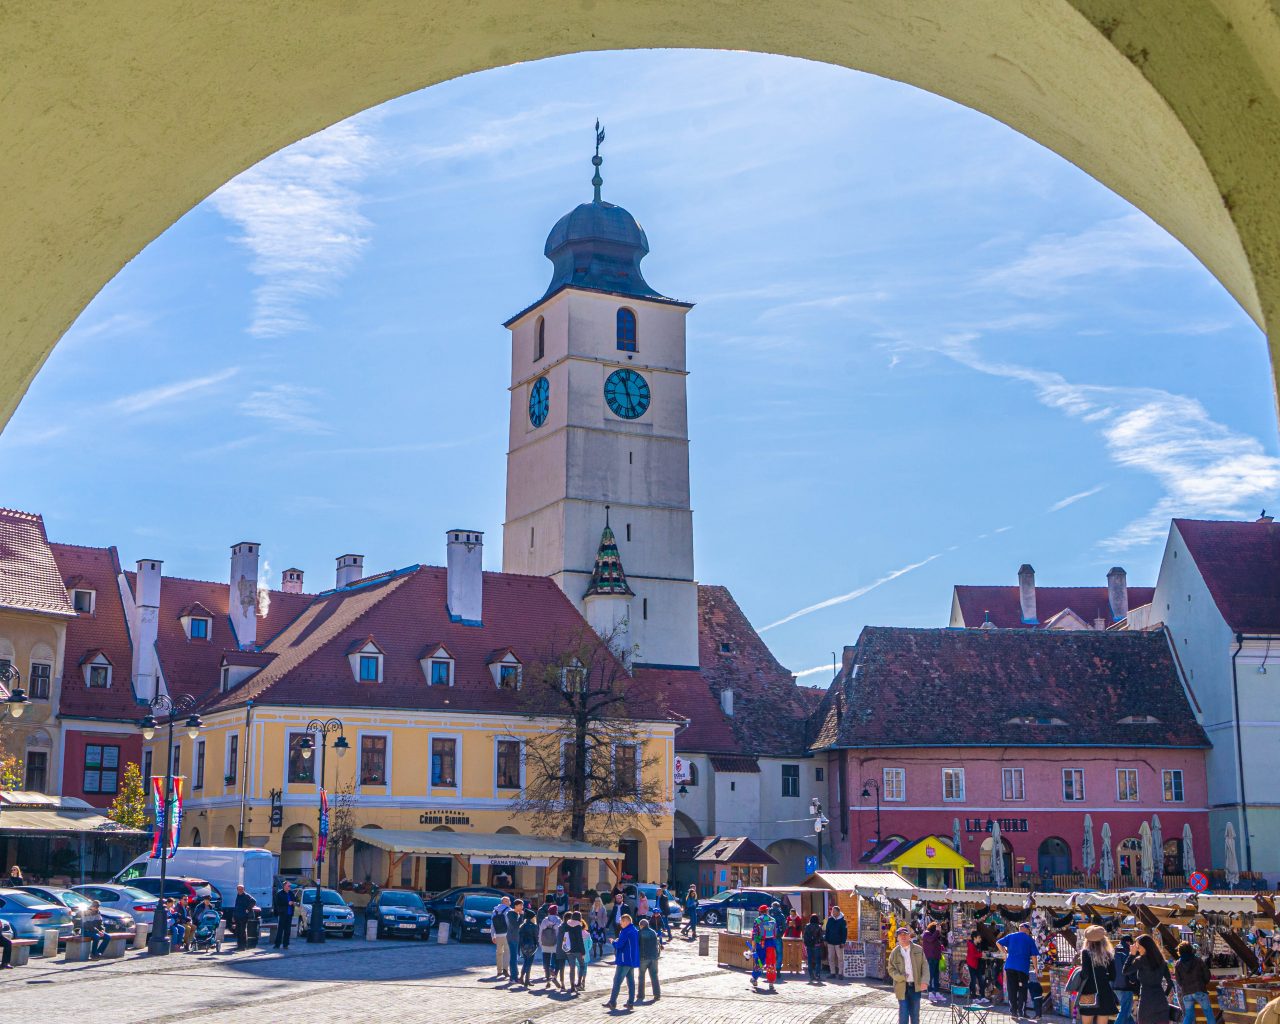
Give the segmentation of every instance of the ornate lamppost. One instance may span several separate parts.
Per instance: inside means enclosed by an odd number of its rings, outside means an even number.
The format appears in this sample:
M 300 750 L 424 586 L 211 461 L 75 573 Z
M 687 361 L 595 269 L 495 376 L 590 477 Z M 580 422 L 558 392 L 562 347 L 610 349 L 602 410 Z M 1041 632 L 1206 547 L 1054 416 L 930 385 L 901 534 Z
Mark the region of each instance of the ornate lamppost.
M 829 824 L 829 820 L 823 813 L 821 801 L 816 798 L 812 798 L 809 811 L 814 818 L 814 831 L 817 837 L 817 858 L 818 870 L 822 869 L 822 840 L 823 834 Z
M 22 716 L 29 701 L 23 689 L 13 684 L 22 682 L 20 673 L 16 666 L 10 665 L 0 670 L 0 684 L 9 695 L 6 700 L 0 703 L 0 718 L 11 717 L 16 720 Z M 3 811 L 3 802 L 0 800 L 0 811 Z
M 871 796 L 871 790 L 873 787 L 875 791 L 876 809 L 876 841 L 878 845 L 882 841 L 881 818 L 881 785 L 878 779 L 867 779 L 864 783 L 861 795 L 864 799 Z
M 325 720 L 313 719 L 306 725 L 306 732 L 299 745 L 304 759 L 311 759 L 315 746 L 312 733 L 320 737 L 320 753 L 316 773 L 319 802 L 318 812 L 317 851 L 315 862 L 315 895 L 310 917 L 307 941 L 311 943 L 323 943 L 325 939 L 322 910 L 321 873 L 324 857 L 321 838 L 327 836 L 327 809 L 325 799 L 324 780 L 325 758 L 328 734 L 335 732 L 339 734 L 333 746 L 341 759 L 349 748 L 343 732 L 343 723 L 337 717 Z
M 164 899 L 169 843 L 169 817 L 173 783 L 173 735 L 175 723 L 181 715 L 189 713 L 185 723 L 186 734 L 194 741 L 203 725 L 201 718 L 195 713 L 196 699 L 187 693 L 174 697 L 161 693 L 148 702 L 149 712 L 139 723 L 139 728 L 147 742 L 153 738 L 160 724 L 157 720 L 156 713 L 167 720 L 167 735 L 165 781 L 162 801 L 157 822 L 159 838 L 157 846 L 160 859 L 160 895 L 156 904 L 148 950 L 152 955 L 168 955 L 171 949 Z M 151 780 L 147 779 L 144 785 L 149 787 Z

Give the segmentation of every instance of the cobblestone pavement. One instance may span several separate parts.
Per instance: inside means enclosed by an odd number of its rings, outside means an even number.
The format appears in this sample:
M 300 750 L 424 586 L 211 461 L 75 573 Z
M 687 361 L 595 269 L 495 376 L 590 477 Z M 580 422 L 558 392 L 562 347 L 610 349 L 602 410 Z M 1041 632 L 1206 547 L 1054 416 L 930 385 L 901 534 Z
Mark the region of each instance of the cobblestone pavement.
M 320 1018 L 345 1024 L 368 1021 L 569 1024 L 626 1016 L 650 1024 L 742 1024 L 761 1020 L 773 1024 L 897 1024 L 897 1005 L 888 986 L 851 981 L 808 986 L 803 977 L 788 977 L 773 994 L 752 992 L 746 972 L 718 968 L 713 957 L 698 957 L 695 945 L 678 940 L 669 946 L 661 962 L 662 999 L 656 1004 L 644 1003 L 627 1016 L 604 1009 L 613 968 L 603 964 L 589 968 L 587 991 L 575 998 L 535 984 L 533 992 L 506 989 L 494 976 L 491 946 L 384 941 L 332 940 L 319 947 L 297 942 L 285 954 L 266 949 L 210 955 L 176 954 L 161 959 L 131 952 L 126 959 L 66 965 L 61 956 L 0 974 L 0 1019 L 7 1021 L 68 1021 L 179 1024 L 272 1024 Z M 925 1005 L 921 1024 L 949 1024 L 949 1012 Z M 1008 1020 L 993 1014 L 993 1024 Z

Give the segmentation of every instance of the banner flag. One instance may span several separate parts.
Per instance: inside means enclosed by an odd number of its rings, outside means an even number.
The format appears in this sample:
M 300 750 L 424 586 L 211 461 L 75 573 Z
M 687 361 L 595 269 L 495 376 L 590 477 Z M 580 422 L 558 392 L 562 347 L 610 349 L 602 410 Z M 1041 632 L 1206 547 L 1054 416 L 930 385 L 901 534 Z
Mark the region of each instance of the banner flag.
M 322 787 L 320 791 L 320 811 L 319 832 L 317 842 L 316 864 L 321 864 L 324 860 L 327 846 L 329 831 L 329 809 L 327 793 Z

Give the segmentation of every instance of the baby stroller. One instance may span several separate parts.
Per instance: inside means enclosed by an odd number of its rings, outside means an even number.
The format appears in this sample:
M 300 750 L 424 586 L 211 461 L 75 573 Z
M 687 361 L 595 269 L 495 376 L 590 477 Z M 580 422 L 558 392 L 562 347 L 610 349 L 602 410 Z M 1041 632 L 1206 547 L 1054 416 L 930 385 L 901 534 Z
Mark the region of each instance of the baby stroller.
M 195 919 L 196 928 L 193 936 L 192 947 L 197 952 L 218 951 L 217 931 L 221 918 L 217 911 L 211 907 L 200 910 L 196 910 Z

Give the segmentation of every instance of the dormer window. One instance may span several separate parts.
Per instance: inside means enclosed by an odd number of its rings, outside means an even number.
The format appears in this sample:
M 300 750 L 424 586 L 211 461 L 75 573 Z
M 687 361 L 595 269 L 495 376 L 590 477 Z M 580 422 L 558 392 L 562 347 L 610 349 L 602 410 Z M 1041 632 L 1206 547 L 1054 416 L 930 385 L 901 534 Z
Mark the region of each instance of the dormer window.
M 561 681 L 562 689 L 567 693 L 584 693 L 586 688 L 586 673 L 580 662 L 575 659 L 573 663 L 561 670 Z
M 521 678 L 520 666 L 516 665 L 503 665 L 499 667 L 499 675 L 498 684 L 499 688 L 508 689 L 518 689 L 520 684 Z
M 190 620 L 189 633 L 189 639 L 208 639 L 210 631 L 211 620 L 204 618 L 193 618 Z
M 72 602 L 74 609 L 77 613 L 92 614 L 94 610 L 96 601 L 96 591 L 89 589 L 75 588 L 72 592 Z
M 420 662 L 427 683 L 431 686 L 454 686 L 454 670 L 455 662 L 453 656 L 444 645 L 436 644 L 428 647 L 423 653 Z
M 358 682 L 378 683 L 383 681 L 384 655 L 381 649 L 371 637 L 364 641 L 358 642 L 348 649 L 348 657 L 353 675 Z
M 179 619 L 185 634 L 189 640 L 210 640 L 212 635 L 213 614 L 201 604 L 197 602 L 183 608 L 179 614 Z
M 635 313 L 631 310 L 624 307 L 618 310 L 616 317 L 616 331 L 617 347 L 618 351 L 637 352 L 637 326 Z
M 519 690 L 522 680 L 522 664 L 510 648 L 506 648 L 498 651 L 489 657 L 489 665 L 496 686 L 500 689 Z
M 359 680 L 365 681 L 379 682 L 380 674 L 380 659 L 378 655 L 369 654 L 369 655 L 362 654 L 359 659 Z
M 109 688 L 111 684 L 112 668 L 111 662 L 101 650 L 94 650 L 87 653 L 81 662 L 86 686 L 90 688 Z

